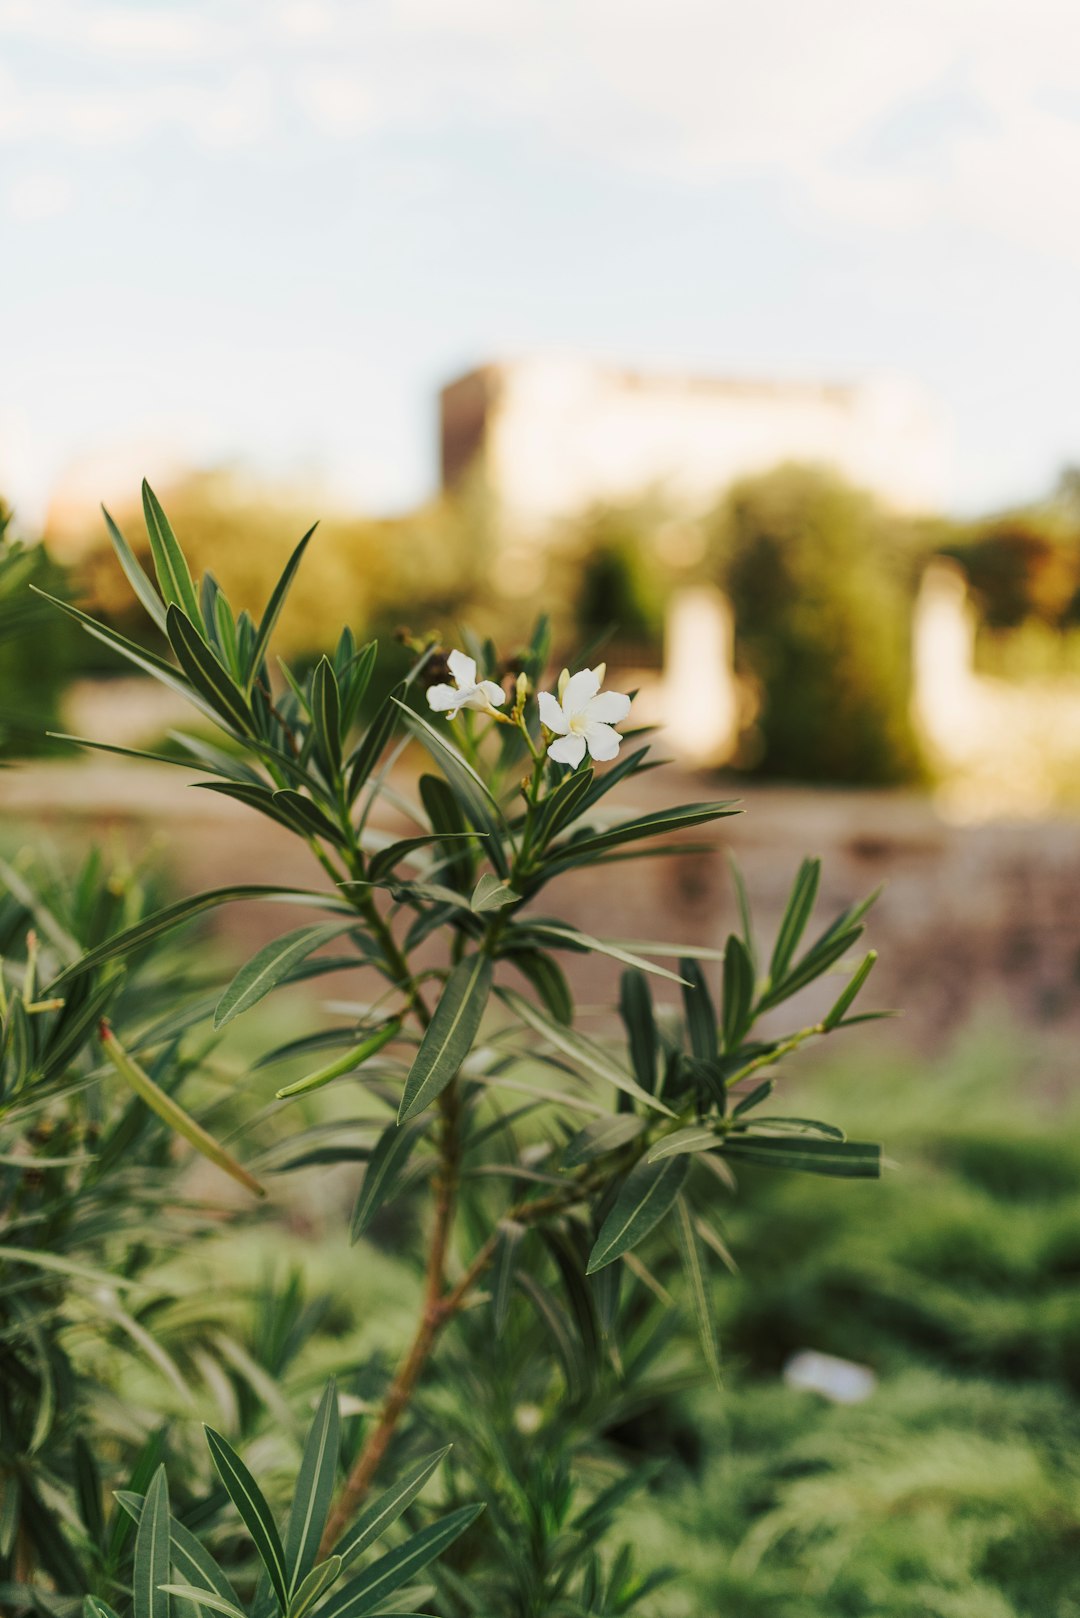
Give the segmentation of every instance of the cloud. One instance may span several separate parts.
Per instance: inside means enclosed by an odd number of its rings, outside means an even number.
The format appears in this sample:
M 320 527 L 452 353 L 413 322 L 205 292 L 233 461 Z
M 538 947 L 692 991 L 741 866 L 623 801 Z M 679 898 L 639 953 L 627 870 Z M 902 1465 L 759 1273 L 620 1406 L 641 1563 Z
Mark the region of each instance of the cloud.
M 73 189 L 65 177 L 54 172 L 34 171 L 25 173 L 10 184 L 6 194 L 7 208 L 12 218 L 18 223 L 36 223 L 65 214 L 74 198 Z
M 183 9 L 99 0 L 0 0 L 0 38 L 19 47 L 27 69 L 0 79 L 0 141 L 135 144 L 156 128 L 178 128 L 203 144 L 244 147 L 306 124 L 313 139 L 361 143 L 382 129 L 404 129 L 439 137 L 460 128 L 523 139 L 591 163 L 687 186 L 708 186 L 728 177 L 776 175 L 821 219 L 872 231 L 926 228 L 947 220 L 1080 260 L 1080 216 L 1066 204 L 1080 160 L 1080 22 L 1071 0 L 906 0 L 754 0 L 459 0 L 191 0 Z M 910 149 L 881 154 L 874 137 L 896 118 L 924 132 Z M 972 116 L 932 125 L 927 109 L 952 95 Z

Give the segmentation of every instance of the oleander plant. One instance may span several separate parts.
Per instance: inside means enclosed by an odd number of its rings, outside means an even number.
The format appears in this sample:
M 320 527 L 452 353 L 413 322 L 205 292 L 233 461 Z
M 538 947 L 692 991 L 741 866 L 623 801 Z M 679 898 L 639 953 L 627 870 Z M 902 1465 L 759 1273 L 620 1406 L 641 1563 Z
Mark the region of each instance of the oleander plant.
M 201 773 L 197 784 L 275 822 L 311 851 L 312 886 L 235 884 L 124 912 L 94 909 L 98 873 L 82 877 L 83 930 L 40 926 L 47 909 L 16 870 L 6 869 L 18 951 L 4 969 L 0 1058 L 0 1172 L 25 1176 L 60 1111 L 123 1094 L 122 1120 L 43 1155 L 0 1227 L 0 1298 L 11 1297 L 4 1338 L 23 1437 L 1 1450 L 0 1563 L 13 1609 L 162 1618 L 214 1613 L 347 1618 L 405 1609 L 530 1618 L 642 1611 L 656 1580 L 636 1575 L 628 1546 L 607 1557 L 598 1548 L 634 1479 L 614 1479 L 593 1498 L 578 1492 L 572 1455 L 621 1410 L 629 1421 L 664 1338 L 636 1300 L 645 1295 L 693 1318 L 700 1352 L 688 1374 L 721 1377 L 712 1295 L 730 1255 L 722 1223 L 741 1165 L 846 1178 L 880 1175 L 881 1148 L 773 1106 L 784 1060 L 799 1047 L 874 1016 L 853 1009 L 876 958 L 857 951 L 871 897 L 813 929 L 820 865 L 804 860 L 769 948 L 756 937 L 748 897 L 733 866 L 740 925 L 719 950 L 601 936 L 558 917 L 561 879 L 605 866 L 624 883 L 644 857 L 703 857 L 702 831 L 739 810 L 718 800 L 643 813 L 618 806 L 655 762 L 628 695 L 606 689 L 603 663 L 552 671 L 544 621 L 525 647 L 503 649 L 460 632 L 461 650 L 405 633 L 395 651 L 402 678 L 386 690 L 379 645 L 344 628 L 334 649 L 301 673 L 273 656 L 274 631 L 314 529 L 301 538 L 260 618 L 235 611 L 210 573 L 197 582 L 154 492 L 143 486 L 151 570 L 105 514 L 116 557 L 150 622 L 144 645 L 58 599 L 54 605 L 127 661 L 191 703 L 198 724 L 155 753 L 79 738 L 80 744 Z M 62 1292 L 120 1261 L 138 1284 L 133 1247 L 96 1229 L 58 1266 L 44 1254 L 53 1202 L 80 1206 L 79 1188 L 117 1168 L 116 1130 L 147 1130 L 157 1156 L 122 1158 L 127 1178 L 113 1187 L 113 1215 L 130 1227 L 153 1189 L 166 1219 L 180 1217 L 167 1184 L 199 1154 L 240 1185 L 224 1218 L 256 1225 L 270 1216 L 284 1174 L 315 1164 L 355 1178 L 351 1237 L 393 1241 L 421 1276 L 416 1317 L 394 1363 L 343 1364 L 320 1401 L 284 1511 L 276 1512 L 239 1453 L 248 1433 L 206 1434 L 213 1471 L 189 1447 L 139 1454 L 105 1521 L 101 1464 L 65 1450 L 38 1495 L 73 1554 L 61 1570 L 28 1551 L 17 1484 L 52 1416 L 36 1416 L 44 1329 L 66 1355 Z M 219 1033 L 279 988 L 331 974 L 356 980 L 350 1015 L 264 1041 L 253 1069 L 291 1065 L 268 1110 L 242 1085 L 227 1102 L 228 1139 L 175 1092 L 214 1069 Z M 249 900 L 299 909 L 298 920 L 214 989 L 204 982 L 151 1016 L 131 1004 L 133 983 L 167 994 L 184 927 L 220 906 Z M 622 974 L 609 1016 L 582 1004 L 575 969 L 593 954 L 615 961 Z M 538 1415 L 511 1439 L 493 1392 L 505 1384 Z M 448 1510 L 426 1521 L 416 1496 L 437 1474 Z M 791 1015 L 791 1002 L 817 983 L 814 1017 Z M 38 1330 L 22 1318 L 36 1292 L 46 1293 Z M 92 1289 L 83 1288 L 82 1332 L 93 1329 Z M 843 985 L 824 998 L 818 980 L 839 971 Z

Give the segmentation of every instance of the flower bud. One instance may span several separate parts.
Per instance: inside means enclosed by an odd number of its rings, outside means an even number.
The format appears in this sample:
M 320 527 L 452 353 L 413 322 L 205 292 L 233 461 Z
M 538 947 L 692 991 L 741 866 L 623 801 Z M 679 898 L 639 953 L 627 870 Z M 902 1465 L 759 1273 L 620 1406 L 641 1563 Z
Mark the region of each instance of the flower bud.
M 560 702 L 562 701 L 570 678 L 570 674 L 568 668 L 564 668 L 560 674 L 557 688 L 558 698 Z

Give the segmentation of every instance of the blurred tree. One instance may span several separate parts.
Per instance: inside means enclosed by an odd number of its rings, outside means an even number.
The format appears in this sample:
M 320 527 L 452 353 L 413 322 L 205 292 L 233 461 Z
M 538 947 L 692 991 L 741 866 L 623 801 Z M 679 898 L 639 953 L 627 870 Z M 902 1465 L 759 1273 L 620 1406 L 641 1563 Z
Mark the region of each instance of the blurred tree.
M 770 776 L 828 782 L 893 785 L 918 776 L 919 758 L 909 718 L 909 646 L 914 577 L 915 530 L 882 510 L 870 497 L 822 470 L 793 465 L 737 483 L 721 507 L 714 522 L 714 539 L 723 580 L 735 610 L 737 663 L 759 688 L 760 707 L 745 756 L 746 766 Z

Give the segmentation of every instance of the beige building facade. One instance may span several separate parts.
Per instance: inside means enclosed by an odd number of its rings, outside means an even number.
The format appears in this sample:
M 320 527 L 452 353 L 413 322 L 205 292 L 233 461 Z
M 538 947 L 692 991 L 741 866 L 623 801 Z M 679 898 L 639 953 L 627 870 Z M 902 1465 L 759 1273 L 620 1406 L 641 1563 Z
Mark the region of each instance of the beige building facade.
M 932 510 L 944 496 L 948 435 L 940 415 L 926 397 L 907 383 L 883 379 L 854 384 L 729 380 L 631 372 L 573 358 L 547 357 L 484 366 L 449 383 L 439 394 L 443 487 L 454 488 L 468 473 L 479 472 L 511 528 L 534 530 L 597 502 L 624 502 L 656 488 L 690 515 L 704 510 L 738 477 L 793 460 L 828 465 L 902 511 Z

